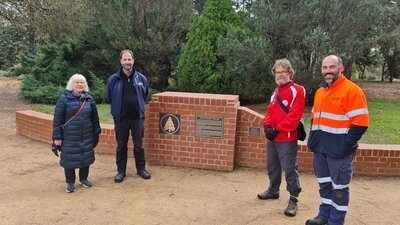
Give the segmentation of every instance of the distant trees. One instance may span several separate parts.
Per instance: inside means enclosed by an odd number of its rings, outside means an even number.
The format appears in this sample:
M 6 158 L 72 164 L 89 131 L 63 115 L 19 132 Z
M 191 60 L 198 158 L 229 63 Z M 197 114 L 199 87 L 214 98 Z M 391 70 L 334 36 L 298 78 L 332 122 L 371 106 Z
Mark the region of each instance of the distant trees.
M 85 13 L 83 10 L 83 5 L 82 0 L 73 0 L 69 1 L 57 0 L 28 0 L 24 1 L 16 0 L 5 0 L 0 2 L 0 69 L 5 69 L 20 62 L 21 58 L 18 55 L 34 54 L 40 44 L 51 42 L 55 42 L 65 36 L 72 36 L 78 33 L 85 19 Z
M 152 87 L 161 91 L 166 89 L 182 91 L 239 94 L 242 102 L 266 101 L 275 85 L 270 69 L 274 60 L 285 57 L 292 61 L 296 71 L 295 80 L 306 87 L 307 97 L 310 103 L 321 79 L 320 62 L 326 54 L 337 54 L 343 58 L 346 69 L 344 74 L 350 78 L 353 71 L 359 70 L 363 79 L 367 67 L 382 67 L 382 78 L 391 81 L 400 77 L 400 2 L 383 0 L 333 0 L 328 2 L 316 0 L 154 0 L 25 0 L 5 0 L 0 2 L 0 71 L 17 66 L 20 72 L 29 74 L 20 95 L 33 102 L 50 102 L 56 100 L 47 93 L 61 91 L 67 79 L 74 73 L 83 73 L 92 85 L 98 85 L 119 68 L 118 56 L 121 49 L 128 48 L 133 50 L 136 56 L 135 67 L 148 76 Z M 101 94 L 101 88 L 91 89 Z
M 187 30 L 191 22 L 193 10 L 191 2 L 184 0 L 166 0 L 156 1 L 138 0 L 134 2 L 125 0 L 105 1 L 84 0 L 84 6 L 87 16 L 83 22 L 79 34 L 62 37 L 56 42 L 48 41 L 34 57 L 29 59 L 25 57 L 24 65 L 33 69 L 24 83 L 21 95 L 30 101 L 47 103 L 56 100 L 55 96 L 59 94 L 69 77 L 75 73 L 81 73 L 86 76 L 90 83 L 101 84 L 93 78 L 99 78 L 104 82 L 110 74 L 115 72 L 119 66 L 119 52 L 126 48 L 132 49 L 135 54 L 135 68 L 147 75 L 153 88 L 164 90 L 167 85 L 167 79 L 177 62 L 177 58 Z M 105 101 L 104 94 L 97 97 L 99 102 Z M 91 89 L 92 93 L 97 87 Z M 54 95 L 48 94 L 54 91 Z

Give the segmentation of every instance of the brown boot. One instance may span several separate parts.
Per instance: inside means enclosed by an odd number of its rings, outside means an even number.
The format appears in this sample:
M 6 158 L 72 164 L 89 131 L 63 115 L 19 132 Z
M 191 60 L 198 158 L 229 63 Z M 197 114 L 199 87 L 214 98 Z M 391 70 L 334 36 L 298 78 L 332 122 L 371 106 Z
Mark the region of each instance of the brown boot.
M 298 209 L 297 204 L 296 202 L 289 200 L 287 207 L 284 212 L 285 215 L 289 217 L 293 217 L 296 216 L 297 210 Z
M 264 200 L 273 199 L 278 199 L 279 197 L 279 192 L 278 194 L 274 194 L 270 192 L 268 190 L 262 193 L 257 194 L 258 199 Z

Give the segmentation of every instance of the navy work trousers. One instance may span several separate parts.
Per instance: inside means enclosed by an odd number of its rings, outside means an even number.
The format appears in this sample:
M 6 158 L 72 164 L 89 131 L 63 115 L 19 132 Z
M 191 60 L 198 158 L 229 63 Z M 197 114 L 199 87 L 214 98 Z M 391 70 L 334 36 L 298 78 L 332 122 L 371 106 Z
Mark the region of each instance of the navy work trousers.
M 321 153 L 314 153 L 313 159 L 314 167 L 314 171 L 320 187 L 319 191 L 322 203 L 319 208 L 319 213 L 318 217 L 322 219 L 327 220 L 329 225 L 340 225 L 344 224 L 345 216 L 347 212 L 349 201 L 349 184 L 351 180 L 353 172 L 352 161 L 354 157 L 353 155 L 338 159 L 327 156 Z

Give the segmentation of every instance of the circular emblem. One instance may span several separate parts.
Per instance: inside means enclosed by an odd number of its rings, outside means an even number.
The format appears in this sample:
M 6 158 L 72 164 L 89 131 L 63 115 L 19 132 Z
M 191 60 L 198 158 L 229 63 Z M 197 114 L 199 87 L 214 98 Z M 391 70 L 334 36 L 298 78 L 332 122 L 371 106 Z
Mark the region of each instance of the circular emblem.
M 178 115 L 179 116 L 172 114 L 166 114 L 160 116 L 160 129 L 161 133 L 172 134 L 174 134 L 179 133 L 180 129 L 180 116 Z

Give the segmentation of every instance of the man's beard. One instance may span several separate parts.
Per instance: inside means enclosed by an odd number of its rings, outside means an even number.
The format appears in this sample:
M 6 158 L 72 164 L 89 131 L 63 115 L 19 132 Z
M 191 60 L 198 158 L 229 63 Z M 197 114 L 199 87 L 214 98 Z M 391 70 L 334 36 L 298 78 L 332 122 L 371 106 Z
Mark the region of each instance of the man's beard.
M 124 69 L 129 71 L 132 70 L 133 66 L 132 64 L 124 64 L 123 67 Z
M 275 81 L 278 86 L 283 85 L 289 82 L 291 80 L 289 79 L 290 80 L 280 79 L 275 79 Z
M 324 75 L 324 79 L 327 84 L 328 82 L 328 85 L 332 85 L 338 78 L 340 74 L 340 71 L 335 77 L 335 74 L 331 73 L 327 73 Z M 328 75 L 329 75 L 329 77 L 325 77 Z

